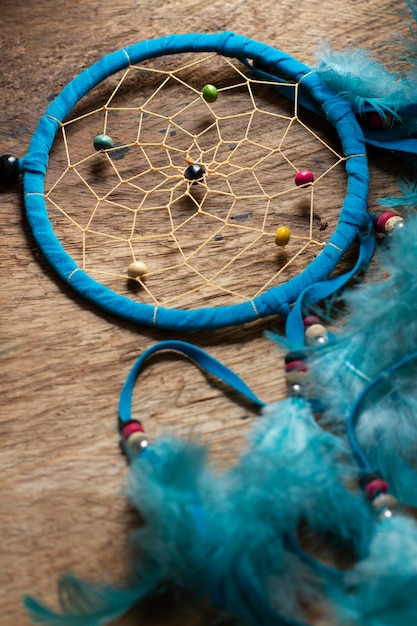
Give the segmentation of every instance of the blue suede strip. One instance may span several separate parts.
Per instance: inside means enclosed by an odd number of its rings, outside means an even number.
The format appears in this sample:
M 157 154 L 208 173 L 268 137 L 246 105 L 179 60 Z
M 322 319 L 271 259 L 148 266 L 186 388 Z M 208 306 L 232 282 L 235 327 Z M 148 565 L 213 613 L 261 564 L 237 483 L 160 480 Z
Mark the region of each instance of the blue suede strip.
M 132 396 L 137 378 L 149 359 L 156 353 L 169 351 L 177 353 L 188 358 L 206 372 L 212 374 L 260 408 L 266 404 L 258 398 L 239 376 L 205 351 L 192 344 L 186 342 L 174 340 L 160 342 L 152 346 L 143 352 L 133 365 L 127 377 L 121 392 L 119 404 L 119 419 L 122 424 L 131 421 L 131 414 Z

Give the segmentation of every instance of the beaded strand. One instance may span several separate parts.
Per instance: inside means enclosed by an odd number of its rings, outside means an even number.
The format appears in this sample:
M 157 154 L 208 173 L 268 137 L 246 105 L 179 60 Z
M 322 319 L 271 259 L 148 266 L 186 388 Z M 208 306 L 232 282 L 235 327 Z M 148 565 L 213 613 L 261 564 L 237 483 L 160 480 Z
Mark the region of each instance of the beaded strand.
M 137 420 L 132 420 L 120 426 L 120 434 L 122 447 L 128 457 L 130 458 L 138 456 L 146 450 L 149 445 L 149 441 L 145 433 L 144 428 L 141 422 Z

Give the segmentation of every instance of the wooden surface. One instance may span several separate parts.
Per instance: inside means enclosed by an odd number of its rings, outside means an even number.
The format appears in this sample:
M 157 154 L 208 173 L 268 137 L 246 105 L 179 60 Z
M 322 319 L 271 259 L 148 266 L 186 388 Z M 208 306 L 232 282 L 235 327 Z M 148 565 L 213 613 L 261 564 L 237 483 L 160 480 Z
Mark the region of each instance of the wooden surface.
M 66 570 L 92 580 L 117 581 L 126 575 L 126 535 L 134 520 L 121 493 L 127 467 L 117 445 L 116 424 L 118 395 L 126 375 L 136 356 L 146 347 L 173 334 L 133 326 L 102 314 L 72 294 L 46 265 L 28 229 L 20 192 L 9 192 L 0 197 L 1 229 L 0 266 L 1 359 L 0 430 L 0 623 L 5 626 L 24 626 L 29 623 L 21 606 L 21 596 L 28 591 L 55 605 L 55 580 Z M 393 34 L 405 28 L 387 0 L 311 0 L 307 3 L 269 2 L 262 0 L 215 0 L 203 3 L 192 0 L 169 0 L 157 4 L 154 0 L 36 0 L 0 0 L 1 71 L 0 151 L 23 156 L 39 117 L 49 101 L 77 72 L 108 52 L 141 39 L 176 32 L 233 30 L 276 46 L 310 65 L 319 38 L 326 37 L 337 47 L 356 46 L 381 47 Z M 199 432 L 212 447 L 214 462 L 223 467 L 232 462 L 241 446 L 248 424 L 249 408 L 204 378 L 192 365 L 174 358 L 155 360 L 142 377 L 135 404 L 152 436 L 168 428 L 187 437 Z M 240 374 L 265 401 L 273 401 L 285 395 L 281 354 L 262 334 L 268 327 L 283 331 L 281 322 L 269 320 L 243 328 L 180 337 L 204 347 Z M 394 188 L 395 175 L 387 160 L 373 157 L 370 206 L 375 208 L 375 199 Z M 174 622 L 170 611 L 157 610 L 160 623 Z M 179 618 L 186 622 L 206 621 L 204 614 Z M 137 614 L 125 620 L 125 625 L 137 623 Z

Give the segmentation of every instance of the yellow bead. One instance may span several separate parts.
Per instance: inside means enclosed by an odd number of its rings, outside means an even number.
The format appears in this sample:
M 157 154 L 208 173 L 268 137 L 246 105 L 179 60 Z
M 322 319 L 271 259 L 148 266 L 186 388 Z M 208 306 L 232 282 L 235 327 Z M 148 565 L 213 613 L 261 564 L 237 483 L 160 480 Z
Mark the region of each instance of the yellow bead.
M 134 279 L 143 277 L 148 271 L 148 267 L 147 266 L 144 262 L 140 261 L 133 261 L 129 266 L 127 271 L 129 278 L 130 278 Z
M 290 237 L 290 230 L 288 227 L 284 226 L 280 226 L 277 230 L 275 239 L 276 245 L 280 246 L 284 246 L 288 244 Z

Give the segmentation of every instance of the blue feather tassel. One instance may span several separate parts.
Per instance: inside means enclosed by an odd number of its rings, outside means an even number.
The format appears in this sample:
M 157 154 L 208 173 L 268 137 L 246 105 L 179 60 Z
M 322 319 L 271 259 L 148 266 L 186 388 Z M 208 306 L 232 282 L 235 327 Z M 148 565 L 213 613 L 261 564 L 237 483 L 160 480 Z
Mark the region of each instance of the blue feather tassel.
M 135 550 L 140 556 L 139 564 L 134 567 L 134 576 L 146 580 L 156 578 L 162 585 L 169 586 L 173 580 L 177 586 L 189 589 L 198 594 L 206 593 L 209 586 L 205 569 L 212 558 L 214 537 L 210 537 L 209 523 L 205 500 L 209 499 L 209 493 L 216 493 L 216 480 L 206 466 L 206 448 L 195 443 L 188 443 L 172 438 L 163 438 L 148 450 L 135 459 L 131 469 L 128 492 L 129 499 L 143 517 L 144 525 L 132 533 L 132 543 Z
M 331 594 L 335 603 L 337 623 L 341 626 L 410 626 L 417 622 L 417 527 L 414 520 L 399 515 L 392 519 L 382 522 L 377 528 L 370 547 L 369 555 L 363 560 L 345 577 L 345 594 L 339 590 L 332 590 Z
M 345 421 L 352 403 L 370 381 L 412 352 L 417 344 L 417 319 L 415 305 L 417 298 L 417 269 L 415 249 L 417 238 L 417 220 L 414 216 L 406 220 L 404 228 L 396 230 L 380 248 L 379 255 L 382 277 L 379 281 L 366 283 L 346 294 L 345 299 L 350 312 L 342 332 L 335 336 L 334 341 L 311 356 L 310 365 L 312 385 L 327 407 L 321 420 L 340 434 L 345 433 Z M 391 481 L 397 495 L 409 504 L 417 504 L 417 492 L 414 486 L 417 477 L 412 446 L 417 437 L 417 391 L 415 387 L 417 365 L 411 363 L 399 373 L 382 381 L 369 397 L 357 429 L 358 440 L 373 466 Z
M 288 544 L 286 537 L 296 537 L 300 521 L 306 521 L 311 529 L 320 532 L 334 532 L 343 540 L 353 542 L 358 553 L 365 554 L 373 524 L 368 504 L 360 493 L 349 489 L 348 484 L 357 477 L 345 444 L 337 438 L 318 427 L 311 414 L 309 404 L 302 399 L 292 398 L 266 408 L 251 435 L 249 448 L 242 456 L 239 463 L 222 478 L 224 505 L 215 509 L 213 534 L 221 540 L 218 546 L 217 579 L 221 581 L 222 601 L 226 608 L 255 624 L 271 624 L 271 610 L 275 611 L 275 622 L 284 616 L 297 620 L 305 618 L 302 607 L 305 602 L 315 604 L 321 596 L 322 577 L 331 576 L 335 572 L 310 558 L 307 565 L 300 550 L 294 550 L 294 542 Z M 253 598 L 248 595 L 248 589 L 253 587 L 256 581 L 256 616 L 253 612 Z M 314 563 L 314 576 L 311 568 Z
M 101 626 L 123 614 L 138 602 L 148 595 L 151 589 L 140 584 L 137 588 L 123 590 L 108 586 L 91 585 L 80 580 L 71 574 L 67 574 L 59 580 L 58 591 L 61 614 L 53 611 L 30 596 L 24 597 L 24 603 L 34 624 L 46 624 L 50 626 Z
M 382 63 L 371 57 L 367 51 L 360 49 L 351 49 L 336 53 L 329 45 L 323 44 L 321 48 L 317 53 L 318 61 L 317 70 L 323 80 L 339 95 L 351 101 L 355 109 L 359 114 L 363 114 L 366 109 L 366 105 L 370 105 L 384 118 L 389 114 L 397 117 L 398 110 L 415 101 L 417 93 L 417 86 L 405 76 L 398 76 L 389 72 Z
M 348 484 L 357 477 L 346 447 L 338 438 L 317 427 L 308 403 L 295 397 L 269 407 L 255 425 L 248 448 L 237 465 L 222 476 L 214 476 L 206 466 L 206 450 L 197 444 L 181 442 L 172 438 L 162 438 L 133 461 L 128 491 L 129 498 L 141 513 L 144 523 L 132 536 L 134 551 L 141 558 L 132 568 L 133 583 L 130 590 L 118 591 L 108 587 L 89 586 L 69 576 L 61 584 L 61 617 L 30 598 L 25 601 L 34 622 L 65 626 L 103 624 L 147 595 L 174 585 L 190 590 L 198 596 L 210 595 L 215 604 L 257 626 L 297 626 L 304 617 L 303 605 L 306 601 L 315 602 L 321 595 L 321 581 L 331 570 L 318 564 L 314 576 L 309 563 L 286 540 L 287 535 L 296 538 L 299 522 L 305 519 L 313 531 L 337 533 L 344 540 L 352 541 L 358 554 L 363 555 L 373 525 L 369 509 L 361 493 L 350 490 Z
M 402 208 L 405 214 L 413 209 L 417 206 L 417 179 L 411 180 L 405 178 L 399 181 L 399 188 L 401 196 L 397 197 L 391 196 L 379 199 L 379 204 L 387 208 L 397 209 Z
M 266 500 L 273 497 L 275 502 L 285 504 L 278 520 L 273 522 L 283 535 L 294 530 L 301 518 L 307 520 L 312 529 L 321 533 L 334 532 L 343 540 L 353 540 L 360 554 L 368 543 L 371 520 L 366 503 L 360 494 L 350 490 L 347 486 L 357 482 L 357 471 L 350 454 L 348 446 L 339 438 L 319 427 L 313 417 L 309 403 L 299 397 L 290 399 L 266 407 L 251 437 L 252 446 L 235 469 L 240 475 L 242 484 L 250 484 L 251 477 L 260 492 L 258 498 Z

